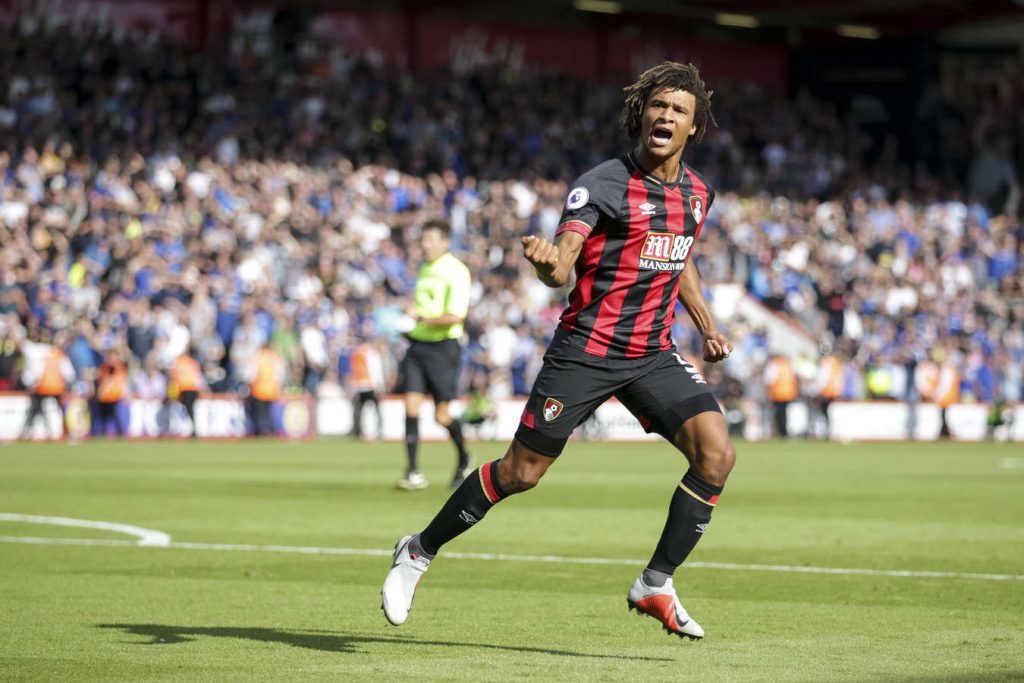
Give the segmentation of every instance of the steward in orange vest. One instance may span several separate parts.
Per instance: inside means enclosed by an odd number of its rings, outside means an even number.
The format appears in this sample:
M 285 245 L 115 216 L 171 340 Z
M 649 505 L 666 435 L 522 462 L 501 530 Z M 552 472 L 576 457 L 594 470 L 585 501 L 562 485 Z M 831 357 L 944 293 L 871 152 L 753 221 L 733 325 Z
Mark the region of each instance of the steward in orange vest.
M 824 437 L 828 436 L 830 427 L 829 416 L 829 408 L 832 402 L 841 396 L 843 387 L 843 369 L 841 360 L 837 355 L 829 353 L 822 357 L 818 369 L 816 381 L 818 393 L 817 402 L 825 427 Z
M 104 363 L 100 366 L 97 379 L 97 387 L 95 396 L 97 404 L 99 435 L 106 435 L 111 421 L 115 429 L 118 436 L 124 436 L 127 431 L 119 409 L 122 401 L 128 396 L 128 373 L 125 364 L 117 351 L 112 350 L 107 353 Z
M 256 436 L 269 435 L 275 433 L 271 413 L 271 404 L 280 399 L 285 375 L 284 361 L 278 353 L 267 342 L 257 354 L 253 362 L 252 380 L 249 386 L 251 395 L 253 431 Z
M 193 356 L 190 348 L 186 353 L 179 356 L 172 364 L 169 372 L 170 380 L 168 387 L 168 398 L 179 402 L 184 408 L 190 420 L 191 437 L 195 438 L 197 434 L 195 415 L 195 403 L 201 390 L 205 389 L 206 385 L 199 362 Z
M 363 340 L 350 354 L 350 369 L 349 388 L 353 409 L 353 425 L 352 436 L 357 439 L 362 439 L 362 416 L 365 405 L 372 403 L 377 417 L 378 438 L 383 427 L 379 396 L 384 386 L 384 373 L 381 355 L 372 342 Z
M 44 358 L 43 370 L 34 392 L 44 397 L 60 397 L 65 393 L 68 383 L 74 376 L 74 371 L 68 358 L 61 349 L 51 346 Z
M 765 372 L 765 380 L 769 397 L 773 404 L 776 436 L 781 437 L 788 437 L 788 405 L 799 396 L 799 392 L 796 374 L 791 361 L 788 357 L 778 355 L 771 358 Z
M 60 438 L 64 431 L 64 409 L 62 400 L 68 385 L 74 379 L 75 373 L 72 364 L 62 350 L 56 346 L 47 343 L 27 343 L 23 352 L 26 364 L 26 370 L 23 376 L 30 391 L 30 403 L 21 435 L 21 439 L 27 439 L 37 418 L 43 416 L 43 400 L 51 400 L 56 404 L 61 416 L 61 421 L 54 438 Z
M 916 371 L 915 382 L 923 400 L 935 403 L 941 410 L 941 424 L 940 437 L 949 437 L 950 433 L 947 421 L 947 409 L 952 405 L 958 402 L 960 397 L 960 377 L 959 370 L 949 357 L 945 347 L 940 344 L 932 348 L 931 355 L 931 360 L 922 361 L 917 367 Z

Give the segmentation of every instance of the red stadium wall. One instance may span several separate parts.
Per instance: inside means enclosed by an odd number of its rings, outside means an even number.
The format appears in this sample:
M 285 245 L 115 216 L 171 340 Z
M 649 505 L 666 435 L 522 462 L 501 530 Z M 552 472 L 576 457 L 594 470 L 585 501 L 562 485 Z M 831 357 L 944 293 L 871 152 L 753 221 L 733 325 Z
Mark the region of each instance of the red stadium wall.
M 415 24 L 416 67 L 430 69 L 450 64 L 458 71 L 494 64 L 516 67 L 529 66 L 555 69 L 583 77 L 597 77 L 599 44 L 595 32 L 567 32 L 563 29 L 425 19 Z
M 336 44 L 351 54 L 368 55 L 397 66 L 430 69 L 450 64 L 458 71 L 489 65 L 551 69 L 586 78 L 633 76 L 643 69 L 666 59 L 694 62 L 711 79 L 751 81 L 774 89 L 785 85 L 786 55 L 781 47 L 741 43 L 716 43 L 678 38 L 646 28 L 629 27 L 608 33 L 574 27 L 552 27 L 428 18 L 414 13 L 382 12 L 323 11 L 312 17 L 308 27 L 311 38 Z M 177 42 L 202 46 L 213 40 L 225 40 L 237 27 L 250 31 L 270 30 L 276 4 L 255 2 L 222 6 L 196 0 L 151 0 L 140 2 L 117 0 L 0 0 L 0 24 L 20 23 L 24 27 L 40 27 L 52 30 L 88 29 L 115 35 L 157 33 Z
M 206 24 L 204 10 L 206 4 L 193 0 L 153 0 L 146 2 L 132 2 L 121 0 L 0 0 L 0 24 L 7 25 L 19 22 L 24 29 L 63 30 L 89 29 L 103 34 L 120 35 L 154 33 L 182 43 L 200 44 Z

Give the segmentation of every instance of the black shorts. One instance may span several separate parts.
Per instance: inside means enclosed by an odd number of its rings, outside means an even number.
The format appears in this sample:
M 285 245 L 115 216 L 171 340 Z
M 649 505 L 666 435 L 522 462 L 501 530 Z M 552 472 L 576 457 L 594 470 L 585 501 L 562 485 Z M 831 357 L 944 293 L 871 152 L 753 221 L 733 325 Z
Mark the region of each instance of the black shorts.
M 574 429 L 588 418 L 603 403 L 613 395 L 636 417 L 646 432 L 658 434 L 671 442 L 684 422 L 698 413 L 721 410 L 699 371 L 671 350 L 643 358 L 619 360 L 596 357 L 571 344 L 566 334 L 559 332 L 545 354 L 543 366 L 534 384 L 515 438 L 535 452 L 552 457 L 559 456 Z
M 457 398 L 457 384 L 461 360 L 461 348 L 457 339 L 450 339 L 437 342 L 425 342 L 410 340 L 410 346 L 401 364 L 403 393 L 415 393 L 430 394 L 436 402 L 446 402 Z

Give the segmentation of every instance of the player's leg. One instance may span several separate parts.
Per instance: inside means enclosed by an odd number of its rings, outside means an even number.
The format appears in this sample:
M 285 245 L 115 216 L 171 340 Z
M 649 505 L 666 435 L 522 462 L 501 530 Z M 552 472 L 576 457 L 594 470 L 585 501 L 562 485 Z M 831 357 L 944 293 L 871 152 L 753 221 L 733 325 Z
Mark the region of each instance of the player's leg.
M 406 392 L 404 397 L 405 417 L 405 441 L 407 464 L 405 476 L 397 482 L 397 487 L 405 489 L 417 489 L 426 488 L 427 482 L 419 469 L 418 462 L 419 436 L 419 413 L 425 397 L 423 393 L 415 391 Z
M 435 418 L 438 424 L 447 430 L 456 449 L 457 457 L 457 464 L 450 488 L 457 488 L 472 471 L 472 457 L 466 448 L 460 421 L 451 415 L 449 409 L 449 402 L 458 396 L 458 381 L 461 364 L 461 348 L 457 341 L 453 339 L 433 344 L 427 351 L 429 357 L 424 369 L 424 373 L 428 388 L 435 401 Z
M 487 463 L 470 474 L 452 494 L 432 520 L 422 532 L 404 537 L 396 544 L 392 567 L 387 576 L 382 591 L 382 608 L 388 621 L 394 625 L 401 625 L 407 619 L 418 583 L 441 547 L 479 522 L 493 506 L 508 496 L 534 488 L 555 458 L 532 451 L 516 439 L 512 443 L 502 459 Z
M 672 354 L 666 354 L 651 370 L 617 395 L 638 418 L 648 431 L 659 433 L 675 445 L 686 457 L 689 467 L 674 490 L 669 506 L 666 522 L 651 560 L 630 589 L 628 599 L 630 607 L 659 619 L 669 632 L 696 639 L 703 636 L 703 629 L 689 617 L 676 595 L 672 579 L 674 572 L 686 559 L 704 534 L 735 459 L 724 416 L 697 370 Z
M 711 516 L 735 461 L 735 452 L 728 435 L 727 425 L 720 411 L 708 409 L 687 419 L 679 429 L 673 441 L 689 462 L 689 467 L 674 492 L 666 524 L 645 576 L 657 579 L 670 578 L 677 567 L 683 563 L 703 536 L 711 520 Z
M 475 470 L 470 475 L 449 498 L 434 518 L 421 533 L 416 536 L 416 543 L 413 547 L 431 560 L 441 547 L 480 521 L 491 508 L 506 497 L 534 488 L 556 458 L 540 454 L 514 439 L 502 458 L 486 464 Z
M 617 376 L 556 358 L 548 357 L 535 382 L 513 441 L 503 458 L 484 465 L 466 478 L 428 527 L 422 533 L 419 549 L 431 557 L 443 545 L 472 526 L 495 504 L 507 496 L 533 488 L 561 452 L 575 427 L 601 403 L 609 397 L 616 386 Z
M 436 421 L 447 430 L 456 449 L 457 457 L 457 464 L 450 487 L 454 489 L 458 487 L 472 471 L 473 459 L 466 447 L 462 428 L 461 421 L 450 414 L 450 405 L 448 401 L 440 401 L 435 404 L 435 413 Z
M 570 435 L 579 422 L 612 393 L 616 378 L 564 360 L 548 358 L 535 383 L 515 437 L 503 458 L 484 465 L 470 474 L 452 494 L 434 518 L 421 533 L 402 538 L 396 546 L 393 564 L 382 590 L 382 606 L 389 621 L 397 626 L 406 620 L 419 580 L 441 547 L 479 522 L 491 508 L 506 497 L 534 487 L 561 452 Z
M 396 487 L 409 490 L 426 488 L 427 482 L 418 468 L 419 429 L 419 414 L 427 389 L 424 364 L 420 357 L 420 344 L 413 340 L 401 365 L 404 396 L 405 418 L 405 441 L 407 460 L 406 475 L 397 482 Z

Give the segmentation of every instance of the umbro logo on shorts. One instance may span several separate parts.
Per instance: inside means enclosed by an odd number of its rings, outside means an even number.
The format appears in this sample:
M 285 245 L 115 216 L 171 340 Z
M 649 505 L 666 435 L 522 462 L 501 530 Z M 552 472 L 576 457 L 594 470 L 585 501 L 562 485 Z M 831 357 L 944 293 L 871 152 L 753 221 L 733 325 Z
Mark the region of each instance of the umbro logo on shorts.
M 673 355 L 679 364 L 683 366 L 687 373 L 689 373 L 691 377 L 696 384 L 706 384 L 705 380 L 697 369 L 684 359 L 677 353 L 673 353 Z
M 697 532 L 702 534 L 706 531 L 708 524 L 706 523 L 696 524 L 696 530 Z
M 558 418 L 564 407 L 562 403 L 552 398 L 547 398 L 543 408 L 543 416 L 546 422 L 550 422 Z

